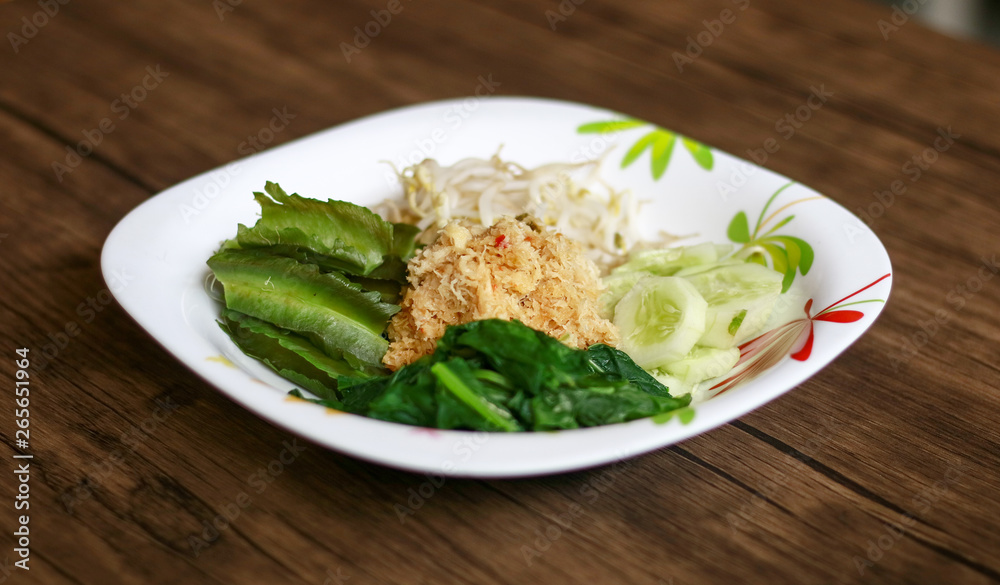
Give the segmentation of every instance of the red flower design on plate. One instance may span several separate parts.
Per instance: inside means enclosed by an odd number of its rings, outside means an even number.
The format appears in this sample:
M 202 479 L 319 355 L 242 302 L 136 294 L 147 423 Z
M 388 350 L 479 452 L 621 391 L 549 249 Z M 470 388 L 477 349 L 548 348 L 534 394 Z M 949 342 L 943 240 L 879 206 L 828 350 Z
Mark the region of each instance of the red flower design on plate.
M 853 323 L 864 317 L 864 312 L 842 307 L 872 302 L 884 302 L 884 299 L 871 299 L 846 303 L 844 302 L 890 277 L 890 273 L 885 275 L 830 305 L 815 314 L 811 314 L 813 299 L 809 298 L 804 307 L 805 317 L 785 324 L 764 333 L 740 346 L 740 358 L 729 376 L 709 389 L 710 395 L 718 395 L 728 390 L 737 384 L 753 378 L 779 362 L 786 356 L 798 361 L 805 361 L 811 356 L 815 338 L 815 321 L 823 321 L 835 323 Z

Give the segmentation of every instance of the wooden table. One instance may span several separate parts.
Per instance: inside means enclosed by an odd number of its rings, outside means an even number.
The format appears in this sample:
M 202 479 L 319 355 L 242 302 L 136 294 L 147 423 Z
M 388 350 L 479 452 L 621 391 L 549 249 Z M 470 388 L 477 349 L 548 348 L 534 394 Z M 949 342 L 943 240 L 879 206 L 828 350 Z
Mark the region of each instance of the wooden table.
M 17 461 L 6 455 L 0 491 L 1 582 L 22 583 L 637 583 L 983 583 L 1000 581 L 1000 390 L 1000 281 L 996 276 L 1000 143 L 1000 55 L 990 48 L 942 37 L 884 7 L 851 0 L 551 1 L 349 0 L 129 2 L 46 0 L 0 6 L 0 72 L 0 251 L 3 401 L 0 433 L 14 454 L 15 348 L 56 347 L 54 359 L 30 378 L 30 572 L 17 568 Z M 828 368 L 787 396 L 711 433 L 610 468 L 518 481 L 448 480 L 402 525 L 393 506 L 406 503 L 426 478 L 362 462 L 310 445 L 248 501 L 237 496 L 296 439 L 229 401 L 175 361 L 110 299 L 98 267 L 105 235 L 131 208 L 176 182 L 234 159 L 388 107 L 473 93 L 482 75 L 497 81 L 496 95 L 537 95 L 585 102 L 636 115 L 741 156 L 773 139 L 779 146 L 765 166 L 815 188 L 866 217 L 889 250 L 895 268 L 893 297 L 875 327 Z M 775 124 L 804 104 L 815 87 L 833 95 L 789 136 Z M 553 518 L 575 505 L 584 513 L 554 538 Z M 941 132 L 951 131 L 955 143 L 922 159 Z M 286 119 L 277 132 L 261 132 L 280 114 Z M 217 534 L 209 527 L 220 514 L 231 517 Z M 895 180 L 907 188 L 888 200 Z

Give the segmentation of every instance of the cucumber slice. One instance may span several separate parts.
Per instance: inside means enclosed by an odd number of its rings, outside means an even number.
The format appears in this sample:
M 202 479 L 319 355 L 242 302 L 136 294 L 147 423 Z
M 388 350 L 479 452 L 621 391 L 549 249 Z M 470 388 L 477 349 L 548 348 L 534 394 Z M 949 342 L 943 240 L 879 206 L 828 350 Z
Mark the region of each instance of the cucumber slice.
M 781 293 L 783 275 L 771 269 L 754 263 L 743 263 L 723 266 L 683 277 L 693 285 L 708 303 L 705 331 L 697 343 L 702 346 L 725 349 L 734 347 L 750 339 L 762 329 Z
M 631 272 L 646 272 L 653 275 L 662 276 L 672 276 L 680 270 L 688 267 L 715 264 L 719 259 L 732 251 L 732 246 L 709 243 L 698 244 L 698 245 L 640 251 L 630 256 L 630 260 L 612 271 L 613 275 Z
M 661 369 L 667 373 L 678 378 L 686 384 L 693 385 L 703 381 L 721 376 L 732 370 L 740 358 L 740 350 L 736 347 L 725 349 L 696 346 L 685 358 L 666 365 Z
M 662 369 L 654 369 L 649 373 L 659 382 L 668 388 L 671 395 L 677 397 L 692 393 L 694 389 L 694 385 L 686 382 L 666 372 Z
M 640 280 L 651 275 L 644 272 L 625 272 L 623 273 L 611 274 L 605 277 L 602 282 L 606 288 L 599 299 L 600 303 L 600 316 L 606 319 L 613 320 L 615 308 L 618 303 L 635 285 Z
M 648 370 L 662 366 L 685 357 L 705 331 L 707 303 L 690 282 L 682 278 L 650 276 L 642 279 L 619 301 L 614 312 L 614 322 L 622 336 L 622 349 L 641 367 Z
M 711 270 L 723 266 L 744 264 L 747 260 L 733 257 L 724 258 L 710 264 L 698 265 L 682 268 L 675 273 L 674 276 L 689 276 Z

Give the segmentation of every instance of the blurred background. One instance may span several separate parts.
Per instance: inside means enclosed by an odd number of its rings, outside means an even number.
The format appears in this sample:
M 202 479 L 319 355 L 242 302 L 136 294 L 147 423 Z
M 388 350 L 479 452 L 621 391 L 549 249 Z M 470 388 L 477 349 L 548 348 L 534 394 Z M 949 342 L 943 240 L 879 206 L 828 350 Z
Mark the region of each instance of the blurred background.
M 927 26 L 946 34 L 960 38 L 977 40 L 1000 46 L 1000 1 L 996 0 L 872 0 L 887 6 L 896 6 Z

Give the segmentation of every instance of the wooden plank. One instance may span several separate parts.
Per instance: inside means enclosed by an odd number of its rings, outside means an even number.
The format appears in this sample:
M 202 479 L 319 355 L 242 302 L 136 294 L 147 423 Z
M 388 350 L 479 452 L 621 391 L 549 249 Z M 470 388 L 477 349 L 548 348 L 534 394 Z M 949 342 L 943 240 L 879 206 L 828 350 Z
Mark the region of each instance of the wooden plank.
M 361 582 L 580 582 L 687 583 L 728 581 L 924 583 L 931 579 L 978 584 L 1000 580 L 995 523 L 1000 507 L 991 496 L 1000 452 L 997 421 L 998 301 L 991 282 L 959 308 L 947 296 L 977 272 L 981 255 L 992 255 L 999 214 L 991 186 L 999 166 L 994 51 L 942 38 L 910 22 L 885 42 L 873 25 L 886 10 L 844 0 L 817 5 L 758 0 L 688 68 L 678 73 L 671 57 L 731 2 L 613 3 L 588 0 L 552 32 L 544 16 L 559 3 L 426 1 L 411 4 L 349 64 L 339 47 L 385 3 L 293 1 L 277 6 L 241 3 L 220 20 L 210 2 L 68 5 L 19 53 L 0 52 L 0 67 L 20 83 L 0 85 L 0 183 L 13 188 L 0 198 L 0 272 L 17 294 L 0 296 L 0 316 L 9 345 L 41 345 L 72 321 L 81 329 L 45 370 L 32 404 L 40 420 L 33 526 L 37 569 L 46 582 L 331 582 L 339 574 Z M 931 144 L 938 127 L 951 125 L 962 137 L 873 224 L 896 263 L 894 297 L 875 328 L 831 366 L 794 392 L 729 426 L 621 465 L 553 477 L 505 482 L 446 480 L 402 523 L 397 512 L 429 479 L 372 465 L 311 446 L 260 491 L 252 478 L 273 461 L 292 437 L 244 411 L 180 367 L 113 303 L 86 321 L 77 309 L 105 288 L 97 259 L 104 237 L 121 215 L 159 189 L 242 155 L 241 142 L 267 124 L 277 107 L 297 116 L 267 147 L 391 106 L 472 93 L 481 75 L 500 81 L 499 93 L 538 95 L 593 103 L 647 118 L 738 154 L 777 136 L 775 122 L 804 103 L 812 85 L 826 83 L 836 93 L 766 164 L 817 188 L 851 209 L 866 208 L 902 174 L 902 164 Z M 60 183 L 51 166 L 112 111 L 113 103 L 158 64 L 171 74 Z M 951 316 L 915 358 L 893 366 L 939 309 Z M 197 557 L 191 544 L 215 519 L 238 508 L 238 514 Z M 15 23 L 38 10 L 33 3 L 3 6 L 3 23 Z M 873 566 L 859 565 L 881 541 L 891 544 Z M 899 538 L 885 526 L 910 519 Z M 0 499 L 12 499 L 12 486 L 1 484 Z M 178 407 L 156 422 L 164 403 Z

